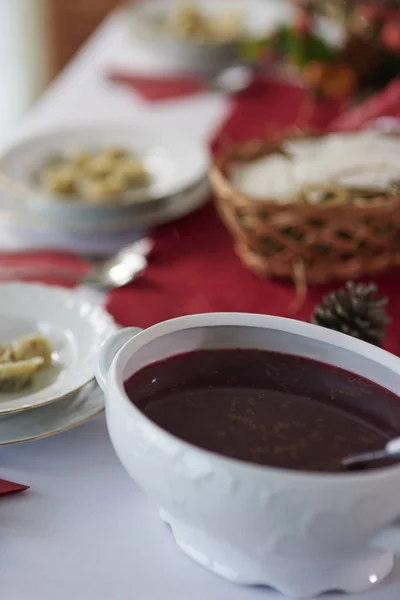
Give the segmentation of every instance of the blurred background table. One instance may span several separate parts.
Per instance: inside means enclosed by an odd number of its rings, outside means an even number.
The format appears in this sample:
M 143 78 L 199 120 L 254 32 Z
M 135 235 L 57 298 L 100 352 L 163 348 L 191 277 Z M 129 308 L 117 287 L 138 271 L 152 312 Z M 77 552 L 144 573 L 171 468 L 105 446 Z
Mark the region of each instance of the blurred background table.
M 78 120 L 114 119 L 118 120 L 131 119 L 156 125 L 162 129 L 179 127 L 189 136 L 198 136 L 208 139 L 229 109 L 229 100 L 218 93 L 206 93 L 196 96 L 154 105 L 145 103 L 125 88 L 110 83 L 106 77 L 107 67 L 140 69 L 146 72 L 154 68 L 151 60 L 135 42 L 129 30 L 129 23 L 123 10 L 116 10 L 104 21 L 67 66 L 55 79 L 18 125 L 18 133 L 25 134 L 29 131 Z M 11 138 L 18 134 L 12 131 Z

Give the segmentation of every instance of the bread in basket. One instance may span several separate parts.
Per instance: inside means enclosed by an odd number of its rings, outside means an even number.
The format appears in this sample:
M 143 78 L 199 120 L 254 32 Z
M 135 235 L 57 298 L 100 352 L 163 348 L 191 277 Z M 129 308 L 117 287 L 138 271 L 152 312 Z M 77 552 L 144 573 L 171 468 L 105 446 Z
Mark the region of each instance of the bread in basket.
M 333 280 L 345 280 L 373 274 L 400 264 L 400 136 L 385 136 L 381 134 L 351 133 L 331 136 L 296 134 L 273 140 L 253 141 L 222 153 L 211 168 L 210 177 L 216 200 L 217 209 L 224 223 L 233 236 L 237 253 L 251 270 L 264 277 L 280 277 L 295 280 L 300 268 L 306 283 L 321 283 Z M 266 176 L 264 193 L 250 194 L 245 185 L 238 185 L 237 173 L 243 172 L 248 165 L 258 164 L 259 184 L 263 159 L 274 159 L 276 163 L 265 161 L 265 168 L 275 168 L 269 180 L 276 187 L 276 167 L 279 155 L 284 160 L 298 161 L 294 165 L 299 180 L 287 186 L 288 194 L 285 198 L 285 180 L 292 171 L 283 171 L 278 197 L 268 193 Z M 299 142 L 303 143 L 303 162 L 287 149 Z M 330 145 L 337 149 L 326 155 L 324 166 L 322 148 Z M 337 174 L 333 175 L 335 168 L 330 162 L 335 155 L 338 162 Z M 366 164 L 358 171 L 353 167 L 365 159 Z M 365 152 L 370 143 L 369 154 Z

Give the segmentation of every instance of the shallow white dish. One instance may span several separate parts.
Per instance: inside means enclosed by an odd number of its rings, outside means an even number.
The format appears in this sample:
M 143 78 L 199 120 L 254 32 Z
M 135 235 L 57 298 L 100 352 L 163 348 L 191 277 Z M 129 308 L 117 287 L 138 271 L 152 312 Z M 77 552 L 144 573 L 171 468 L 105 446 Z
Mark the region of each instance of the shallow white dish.
M 48 338 L 53 348 L 52 365 L 35 375 L 31 386 L 17 393 L 0 393 L 0 415 L 21 411 L 48 404 L 77 391 L 94 378 L 97 351 L 102 342 L 117 329 L 112 317 L 100 306 L 76 291 L 52 286 L 17 282 L 0 284 L 0 343 L 7 342 L 17 337 L 34 332 L 39 332 Z
M 195 43 L 175 36 L 163 29 L 160 24 L 170 12 L 176 10 L 179 5 L 175 0 L 149 0 L 140 3 L 134 2 L 130 11 L 131 27 L 134 37 L 151 52 L 159 58 L 160 63 L 171 68 L 192 70 L 212 74 L 240 62 L 241 58 L 240 46 L 241 40 L 224 43 Z M 233 11 L 242 13 L 247 37 L 258 38 L 271 31 L 279 22 L 287 20 L 291 13 L 289 4 L 280 0 L 204 0 L 197 0 L 196 5 L 209 14 L 220 14 L 226 12 Z
M 102 217 L 107 220 L 118 217 L 126 217 L 127 211 L 132 216 L 141 209 L 140 205 L 178 194 L 194 185 L 205 177 L 209 166 L 209 154 L 205 144 L 198 140 L 188 139 L 177 132 L 167 134 L 137 123 L 105 122 L 79 123 L 57 130 L 52 129 L 20 139 L 6 149 L 0 157 L 0 171 L 13 181 L 22 184 L 33 192 L 30 198 L 12 198 L 12 202 L 2 201 L 0 208 L 16 211 L 20 208 L 47 219 L 58 220 L 62 224 L 69 222 L 81 223 L 83 219 L 90 223 Z M 72 147 L 95 148 L 121 147 L 141 157 L 151 176 L 151 183 L 149 187 L 131 193 L 134 202 L 98 205 L 74 201 L 64 201 L 35 185 L 34 175 L 52 156 Z
M 94 381 L 76 393 L 53 404 L 16 414 L 7 415 L 0 417 L 0 446 L 41 439 L 76 427 L 99 414 L 104 410 L 104 395 Z
M 131 220 L 123 219 L 114 223 L 115 229 L 110 222 L 110 228 L 98 231 L 89 231 L 62 230 L 50 225 L 48 221 L 30 218 L 26 215 L 21 215 L 13 213 L 0 213 L 0 251 L 14 251 L 26 249 L 41 249 L 45 247 L 76 252 L 76 253 L 102 256 L 117 252 L 123 247 L 132 243 L 145 235 L 145 230 L 151 227 L 162 225 L 180 218 L 196 210 L 205 204 L 210 196 L 210 187 L 207 180 L 203 180 L 191 189 L 164 200 L 154 203 Z

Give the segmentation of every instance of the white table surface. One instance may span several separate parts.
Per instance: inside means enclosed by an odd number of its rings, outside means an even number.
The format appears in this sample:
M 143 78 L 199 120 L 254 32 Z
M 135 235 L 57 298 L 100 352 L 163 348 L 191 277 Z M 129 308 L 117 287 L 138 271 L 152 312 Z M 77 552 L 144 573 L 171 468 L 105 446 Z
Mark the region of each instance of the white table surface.
M 280 595 L 267 590 L 236 587 L 204 571 L 180 553 L 174 544 L 169 529 L 159 520 L 157 508 L 147 500 L 125 473 L 115 456 L 107 435 L 104 415 L 76 429 L 42 441 L 0 448 L 0 477 L 31 485 L 29 492 L 0 499 L 0 600 L 235 600 L 278 599 Z M 112 87 L 101 79 L 105 65 L 149 68 L 146 57 L 130 42 L 125 21 L 119 13 L 108 19 L 84 49 L 46 93 L 24 122 L 20 133 L 75 119 L 107 118 L 146 119 L 163 127 L 179 127 L 189 134 L 208 138 L 228 110 L 228 100 L 212 94 L 154 105 L 145 105 L 125 90 Z M 364 600 L 398 600 L 400 596 L 400 557 L 394 571 L 387 581 L 372 592 L 358 596 Z M 385 538 L 385 542 L 400 551 L 400 531 L 392 530 Z M 333 594 L 329 600 L 338 600 L 344 597 Z
M 107 119 L 112 120 L 138 120 L 142 123 L 146 121 L 163 129 L 178 128 L 188 134 L 206 139 L 210 136 L 221 121 L 229 106 L 228 100 L 220 94 L 206 93 L 196 96 L 156 103 L 146 103 L 129 90 L 121 86 L 106 81 L 105 74 L 108 68 L 128 69 L 140 70 L 147 74 L 152 70 L 158 72 L 163 70 L 162 65 L 158 65 L 145 52 L 141 47 L 136 45 L 129 29 L 129 22 L 124 12 L 120 11 L 110 16 L 61 74 L 50 86 L 24 120 L 18 132 L 24 134 L 33 130 L 41 129 L 70 122 Z

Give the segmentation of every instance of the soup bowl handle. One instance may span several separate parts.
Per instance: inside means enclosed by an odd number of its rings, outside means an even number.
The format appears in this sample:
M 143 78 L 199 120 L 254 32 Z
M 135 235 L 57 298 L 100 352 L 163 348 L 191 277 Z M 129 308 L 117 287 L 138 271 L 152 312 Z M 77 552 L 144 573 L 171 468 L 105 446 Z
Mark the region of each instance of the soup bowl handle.
M 107 375 L 113 360 L 117 353 L 125 344 L 143 330 L 136 327 L 129 327 L 121 330 L 110 336 L 103 344 L 100 349 L 96 369 L 96 379 L 103 392 L 106 392 L 107 384 Z

